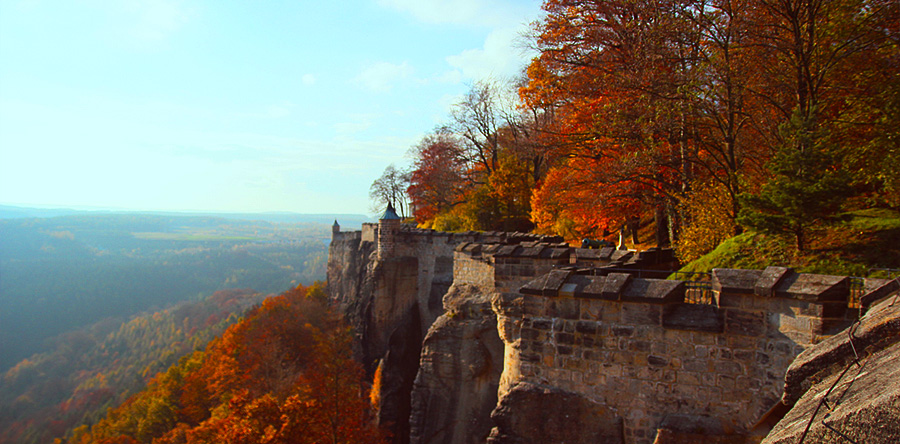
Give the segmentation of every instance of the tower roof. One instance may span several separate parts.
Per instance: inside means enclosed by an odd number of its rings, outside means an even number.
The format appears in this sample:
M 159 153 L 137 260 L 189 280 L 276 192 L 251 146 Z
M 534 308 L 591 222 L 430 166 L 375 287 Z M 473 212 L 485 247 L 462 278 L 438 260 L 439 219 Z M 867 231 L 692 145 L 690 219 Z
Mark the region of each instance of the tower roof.
M 383 215 L 378 219 L 380 220 L 400 220 L 401 218 L 402 217 L 398 216 L 391 203 L 388 203 L 387 209 L 386 210 Z

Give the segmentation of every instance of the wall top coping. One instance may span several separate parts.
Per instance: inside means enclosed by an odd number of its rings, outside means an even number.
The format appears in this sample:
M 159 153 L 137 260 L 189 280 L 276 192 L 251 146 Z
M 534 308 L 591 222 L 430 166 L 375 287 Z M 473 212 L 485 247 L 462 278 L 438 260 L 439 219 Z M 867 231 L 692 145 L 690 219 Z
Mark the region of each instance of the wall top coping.
M 533 279 L 520 288 L 520 293 L 553 297 L 563 296 L 664 304 L 683 302 L 686 282 L 677 280 L 636 278 L 626 273 L 609 273 L 605 276 L 595 276 L 595 272 L 604 268 L 578 268 L 573 266 L 556 269 Z M 771 267 L 765 270 L 714 269 L 712 275 L 712 288 L 715 292 L 795 299 L 821 303 L 836 302 L 847 303 L 850 291 L 850 278 L 846 276 L 836 276 L 800 273 L 784 267 Z M 863 297 L 863 301 L 874 301 L 900 290 L 900 281 L 866 280 L 866 290 L 871 290 Z
M 467 253 L 471 255 L 482 254 L 486 254 L 498 257 L 552 258 L 555 259 L 568 258 L 572 249 L 562 243 L 556 243 L 533 241 L 516 244 L 509 244 L 495 243 L 465 242 L 456 246 L 455 251 Z
M 683 302 L 685 294 L 685 283 L 681 281 L 660 279 L 652 279 L 634 278 L 631 274 L 621 273 L 611 273 L 606 276 L 595 276 L 583 273 L 573 268 L 566 268 L 551 271 L 528 282 L 520 289 L 521 293 L 526 294 L 553 297 L 564 296 L 657 304 L 666 304 Z
M 763 270 L 713 269 L 712 274 L 712 289 L 718 292 L 789 298 L 818 302 L 833 301 L 844 301 L 848 297 L 850 277 L 844 276 L 838 276 L 798 273 L 789 268 L 781 267 L 769 267 Z

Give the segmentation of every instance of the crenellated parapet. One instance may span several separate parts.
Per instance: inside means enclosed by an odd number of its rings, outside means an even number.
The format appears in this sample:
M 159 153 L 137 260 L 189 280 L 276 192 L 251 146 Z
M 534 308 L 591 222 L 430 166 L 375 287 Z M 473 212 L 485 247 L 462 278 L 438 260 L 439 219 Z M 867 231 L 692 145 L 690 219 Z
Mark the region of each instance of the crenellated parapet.
M 690 302 L 688 281 L 639 278 L 627 273 L 597 273 L 597 269 L 568 268 L 555 269 L 524 284 L 517 293 L 505 292 L 495 304 L 507 361 L 500 389 L 502 394 L 523 383 L 553 386 L 588 398 L 621 420 L 624 443 L 652 443 L 664 423 L 680 422 L 715 423 L 726 439 L 749 439 L 754 423 L 780 400 L 787 368 L 799 353 L 848 326 L 857 314 L 852 305 L 850 278 L 797 273 L 790 269 L 771 267 L 765 270 L 713 270 L 709 296 Z M 884 283 L 880 280 L 867 280 L 865 287 L 873 289 Z

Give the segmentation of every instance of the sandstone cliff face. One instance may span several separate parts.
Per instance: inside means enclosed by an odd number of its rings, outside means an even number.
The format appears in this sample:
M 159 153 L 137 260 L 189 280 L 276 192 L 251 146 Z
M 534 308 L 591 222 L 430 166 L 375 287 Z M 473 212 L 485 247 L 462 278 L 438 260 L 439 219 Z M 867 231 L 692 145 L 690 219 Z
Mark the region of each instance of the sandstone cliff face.
M 619 444 L 623 443 L 622 428 L 622 419 L 605 407 L 578 394 L 547 386 L 541 386 L 525 382 L 520 382 L 513 386 L 503 398 L 492 414 L 492 418 L 497 425 L 492 431 L 487 443 L 495 444 L 567 443 L 572 444 Z
M 433 241 L 420 244 L 397 243 L 393 250 L 379 259 L 377 245 L 377 229 L 370 225 L 361 232 L 335 232 L 330 248 L 328 267 L 328 289 L 355 331 L 355 356 L 363 365 L 370 378 L 379 365 L 382 370 L 382 383 L 378 388 L 381 404 L 377 414 L 378 422 L 390 430 L 396 443 L 409 443 L 410 396 L 419 365 L 419 359 L 425 332 L 444 310 L 441 301 L 453 279 L 452 253 L 455 243 L 448 243 L 448 235 Z
M 411 443 L 426 444 L 483 443 L 493 425 L 489 415 L 496 405 L 498 382 L 503 365 L 503 345 L 497 333 L 497 322 L 490 303 L 492 294 L 479 287 L 466 284 L 456 284 L 450 288 L 444 298 L 445 313 L 431 327 L 424 341 L 421 357 L 421 364 L 412 393 Z
M 334 236 L 330 245 L 327 269 L 327 291 L 339 305 L 346 318 L 353 328 L 356 336 L 354 343 L 355 358 L 366 366 L 368 372 L 375 371 L 370 367 L 374 360 L 369 354 L 367 345 L 370 329 L 367 320 L 371 311 L 374 284 L 372 270 L 376 245 L 371 241 L 363 241 L 360 233 L 339 233 Z

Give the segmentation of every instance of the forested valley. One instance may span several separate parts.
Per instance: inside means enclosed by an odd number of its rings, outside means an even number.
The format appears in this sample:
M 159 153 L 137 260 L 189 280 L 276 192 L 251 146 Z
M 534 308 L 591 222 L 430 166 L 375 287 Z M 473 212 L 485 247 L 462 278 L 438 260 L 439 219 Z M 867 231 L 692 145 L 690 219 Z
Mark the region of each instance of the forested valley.
M 351 357 L 351 332 L 339 314 L 333 311 L 321 283 L 310 286 L 299 286 L 280 295 L 270 297 L 247 313 L 245 317 L 209 343 L 205 350 L 198 350 L 180 359 L 177 364 L 153 377 L 146 389 L 109 411 L 105 417 L 91 426 L 83 425 L 74 430 L 67 441 L 73 443 L 210 443 L 214 442 L 269 443 L 385 443 L 386 435 L 372 424 L 372 401 L 362 383 L 363 369 Z
M 111 317 L 92 325 L 75 329 L 53 339 L 51 349 L 22 360 L 4 373 L 0 382 L 0 443 L 49 443 L 85 423 L 92 424 L 104 416 L 108 408 L 117 406 L 144 387 L 157 373 L 165 371 L 182 357 L 205 348 L 208 341 L 222 334 L 227 327 L 238 321 L 245 310 L 262 302 L 266 295 L 248 290 L 222 290 L 201 301 L 182 302 L 169 309 L 137 316 L 123 323 Z
M 86 326 L 110 317 L 117 317 L 121 322 L 142 311 L 156 311 L 182 301 L 203 299 L 216 291 L 231 288 L 250 288 L 263 294 L 278 293 L 298 284 L 324 279 L 331 223 L 280 223 L 199 217 L 128 214 L 83 214 L 46 218 L 22 218 L 0 219 L 0 350 L 0 369 L 6 370 L 20 360 L 41 350 L 46 340 L 75 328 Z
M 184 356 L 206 347 L 207 342 L 223 333 L 227 327 L 239 321 L 246 310 L 261 303 L 269 295 L 324 279 L 331 220 L 311 215 L 305 223 L 296 220 L 302 216 L 270 215 L 278 222 L 239 219 L 226 217 L 58 211 L 3 207 L 0 211 L 0 270 L 0 369 L 0 443 L 46 443 L 63 436 L 74 427 L 99 420 L 110 406 L 116 406 L 146 385 L 159 372 L 163 372 Z M 349 222 L 363 217 L 346 215 Z

